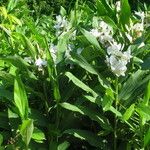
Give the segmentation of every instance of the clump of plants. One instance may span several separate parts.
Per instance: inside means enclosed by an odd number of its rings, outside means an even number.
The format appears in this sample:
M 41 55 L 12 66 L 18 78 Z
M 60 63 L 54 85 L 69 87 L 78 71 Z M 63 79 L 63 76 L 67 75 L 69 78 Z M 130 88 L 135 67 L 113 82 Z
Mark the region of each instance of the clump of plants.
M 94 4 L 88 3 L 80 4 L 76 2 L 74 7 L 69 11 L 60 6 L 60 13 L 56 15 L 52 14 L 46 16 L 36 12 L 36 18 L 25 1 L 19 1 L 10 0 L 8 3 L 0 7 L 0 105 L 0 149 L 38 150 L 74 150 L 79 149 L 88 150 L 95 149 L 93 150 L 145 149 L 149 149 L 150 139 L 150 127 L 149 123 L 150 117 L 150 107 L 149 103 L 150 95 L 150 43 L 149 39 L 150 21 L 150 14 L 149 10 L 146 6 L 140 8 L 136 11 L 131 12 L 131 8 L 127 0 L 123 0 L 115 2 L 102 0 L 96 0 Z

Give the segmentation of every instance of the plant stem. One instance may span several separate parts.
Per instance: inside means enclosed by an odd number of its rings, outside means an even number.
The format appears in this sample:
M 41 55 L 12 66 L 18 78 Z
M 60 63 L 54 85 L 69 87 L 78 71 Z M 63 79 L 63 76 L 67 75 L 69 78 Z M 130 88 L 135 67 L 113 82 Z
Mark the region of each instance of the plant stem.
M 117 150 L 117 124 L 118 120 L 116 115 L 115 114 L 114 121 L 114 150 Z M 116 93 L 115 102 L 115 108 L 117 111 L 118 107 L 118 77 L 116 77 L 115 86 Z

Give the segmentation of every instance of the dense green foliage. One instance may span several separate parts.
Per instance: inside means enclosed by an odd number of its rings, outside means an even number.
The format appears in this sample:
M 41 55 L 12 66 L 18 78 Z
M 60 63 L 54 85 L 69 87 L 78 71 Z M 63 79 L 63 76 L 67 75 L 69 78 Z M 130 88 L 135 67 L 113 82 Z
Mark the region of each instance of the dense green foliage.
M 46 0 L 10 0 L 8 1 L 1 1 L 0 14 L 0 118 L 0 150 L 59 150 L 75 150 L 79 149 L 88 150 L 122 150 L 143 149 L 148 150 L 150 145 L 150 44 L 150 12 L 148 2 L 144 5 L 138 1 L 136 6 L 129 4 L 128 0 L 121 0 L 121 5 L 112 0 L 75 1 L 59 0 L 54 0 L 50 1 Z

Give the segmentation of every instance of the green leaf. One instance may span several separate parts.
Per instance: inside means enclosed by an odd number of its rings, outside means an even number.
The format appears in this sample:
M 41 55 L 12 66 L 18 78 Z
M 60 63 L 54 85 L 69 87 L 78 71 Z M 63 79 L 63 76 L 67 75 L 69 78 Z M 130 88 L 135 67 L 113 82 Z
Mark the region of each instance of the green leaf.
M 77 78 L 71 73 L 70 72 L 66 72 L 65 74 L 74 84 L 88 93 L 90 93 L 95 97 L 99 96 L 98 95 L 98 94 L 85 84 Z
M 119 94 L 119 100 L 127 100 L 140 85 L 141 87 L 142 82 L 144 81 L 143 78 L 145 76 L 146 72 L 139 70 L 138 71 L 132 74 L 124 84 Z
M 62 103 L 59 105 L 68 110 L 72 110 L 71 111 L 80 113 L 80 114 L 88 116 L 90 119 L 95 121 L 99 123 L 103 129 L 111 131 L 109 130 L 113 130 L 112 129 L 107 119 L 99 113 L 88 108 L 80 106 L 73 105 L 65 102 L 63 103 Z
M 116 109 L 112 106 L 110 106 L 109 110 L 115 114 L 116 116 L 121 117 L 122 117 L 122 114 Z
M 19 114 L 18 114 L 22 119 L 23 120 L 28 118 L 28 108 L 29 110 L 28 106 L 29 108 L 28 103 L 28 101 L 24 85 L 21 80 L 21 78 L 17 75 L 15 80 L 14 83 L 14 102 L 19 111 Z
M 9 11 L 13 10 L 16 6 L 18 2 L 18 0 L 9 0 L 9 2 L 7 6 L 7 10 Z
M 92 74 L 98 75 L 98 72 L 94 69 L 92 65 L 87 62 L 85 58 L 81 55 L 79 55 L 75 53 L 71 52 L 71 55 L 73 59 L 73 61 L 83 68 L 87 71 L 91 73 Z
M 22 38 L 24 42 L 27 49 L 24 49 L 27 51 L 25 51 L 30 57 L 31 55 L 31 59 L 32 58 L 35 60 L 37 56 L 37 52 L 35 48 L 31 42 L 25 35 L 21 35 Z
M 145 121 L 149 121 L 150 119 L 150 106 L 147 106 L 141 103 L 141 104 L 138 105 L 136 109 L 136 110 L 139 114 L 142 120 L 142 125 L 143 125 L 147 122 Z
M 146 89 L 144 95 L 144 99 L 143 103 L 146 105 L 148 105 L 150 98 L 150 81 L 149 81 Z
M 148 58 L 144 60 L 144 61 L 141 65 L 142 69 L 145 70 L 149 70 L 150 68 L 150 57 L 148 57 Z
M 109 25 L 115 29 L 117 29 L 118 28 L 115 22 L 108 16 L 104 16 L 103 18 L 102 16 L 103 21 L 104 21 Z
M 20 132 L 22 136 L 22 138 L 26 145 L 27 147 L 29 145 L 33 132 L 34 128 L 33 124 L 33 120 L 31 119 L 27 119 L 29 120 L 24 120 L 20 128 Z
M 33 134 L 32 135 L 32 139 L 33 139 L 38 143 L 43 143 L 43 139 L 44 141 L 46 139 L 44 133 L 45 132 L 43 132 L 39 129 L 38 128 L 34 128 Z
M 129 23 L 131 12 L 130 6 L 128 2 L 128 0 L 121 0 L 121 7 L 120 18 L 120 22 L 124 25 Z
M 64 133 L 73 135 L 74 136 L 77 138 L 79 138 L 79 139 L 87 141 L 90 145 L 97 147 L 102 148 L 103 143 L 102 145 L 102 139 L 100 137 L 93 133 L 89 131 L 83 130 L 73 129 L 69 129 L 65 131 L 64 132 Z
M 99 16 L 103 16 L 108 14 L 108 12 L 105 7 L 101 1 L 102 0 L 96 0 L 96 4 L 97 12 Z
M 123 115 L 123 120 L 127 121 L 131 116 L 133 114 L 134 110 L 135 104 L 132 104 L 125 112 Z
M 0 12 L 2 16 L 6 19 L 8 14 L 7 15 L 7 11 L 5 7 L 0 7 Z
M 58 145 L 58 146 L 57 150 L 67 150 L 67 149 L 70 145 L 71 144 L 67 141 L 66 141 L 62 143 Z
M 72 60 L 87 71 L 92 74 L 94 74 L 98 76 L 99 81 L 104 88 L 108 88 L 109 84 L 107 80 L 102 77 L 94 68 L 91 64 L 88 63 L 84 57 L 75 53 L 71 52 L 71 55 L 73 59 Z
M 67 13 L 65 9 L 61 6 L 60 13 L 62 16 L 65 16 Z
M 144 137 L 144 147 L 148 146 L 150 143 L 150 127 Z
M 106 54 L 105 53 L 101 47 L 100 46 L 96 38 L 97 37 L 95 37 L 89 32 L 83 29 L 81 29 L 82 34 L 86 37 L 86 38 L 93 46 L 99 50 L 102 55 Z

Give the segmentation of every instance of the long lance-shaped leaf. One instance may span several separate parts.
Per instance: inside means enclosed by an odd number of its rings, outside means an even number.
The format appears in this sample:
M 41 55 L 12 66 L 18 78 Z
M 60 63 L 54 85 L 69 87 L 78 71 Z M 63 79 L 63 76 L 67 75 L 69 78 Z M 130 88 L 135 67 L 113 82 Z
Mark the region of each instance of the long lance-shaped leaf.
M 99 50 L 102 55 L 106 54 L 105 53 L 101 47 L 100 46 L 96 38 L 97 37 L 95 37 L 89 32 L 84 29 L 81 29 L 82 34 L 86 37 L 86 38 L 93 46 Z
M 91 145 L 96 147 L 103 148 L 103 146 L 102 139 L 98 136 L 95 134 L 89 131 L 76 129 L 69 129 L 63 132 L 66 134 L 69 134 L 74 136 L 75 137 L 80 139 L 81 140 L 85 140 L 86 141 Z
M 100 124 L 103 129 L 110 131 L 112 130 L 111 126 L 106 118 L 99 113 L 88 108 L 81 106 L 72 105 L 72 104 L 64 102 L 65 103 L 62 103 L 59 105 L 68 110 L 72 110 L 71 111 L 80 113 L 80 114 L 88 116 L 90 119 L 95 121 Z
M 129 6 L 128 0 L 121 0 L 121 8 L 120 19 L 120 23 L 124 25 L 128 23 L 129 23 L 129 21 L 131 13 L 130 4 Z
M 101 76 L 95 68 L 93 68 L 93 66 L 87 62 L 85 58 L 82 56 L 75 53 L 71 52 L 71 55 L 73 59 L 71 59 L 81 67 L 83 68 L 90 73 L 93 74 L 97 75 L 100 83 L 104 88 L 108 88 L 110 85 L 108 81 Z
M 142 78 L 145 76 L 146 72 L 144 71 L 138 70 L 138 71 L 131 75 L 131 76 L 124 84 L 122 88 L 120 93 L 119 94 L 119 99 L 127 100 L 139 86 L 140 86 L 144 79 Z
M 33 121 L 32 119 L 27 119 L 29 120 L 24 120 L 21 126 L 20 130 L 21 136 L 22 134 L 22 138 L 26 145 L 27 148 L 29 144 L 33 133 L 34 128 Z
M 71 73 L 70 72 L 66 72 L 65 75 L 77 86 L 88 93 L 90 93 L 95 97 L 96 97 L 99 95 L 94 91 L 88 86 L 81 81 Z
M 36 49 L 35 48 L 29 39 L 24 35 L 22 35 L 22 38 L 24 42 L 25 43 L 27 48 L 26 53 L 30 55 L 33 59 L 36 59 L 37 53 Z
M 14 102 L 19 112 L 19 113 L 18 115 L 22 118 L 20 119 L 24 120 L 28 118 L 28 109 L 29 109 L 27 96 L 26 93 L 24 85 L 21 80 L 21 78 L 17 75 L 14 82 Z

